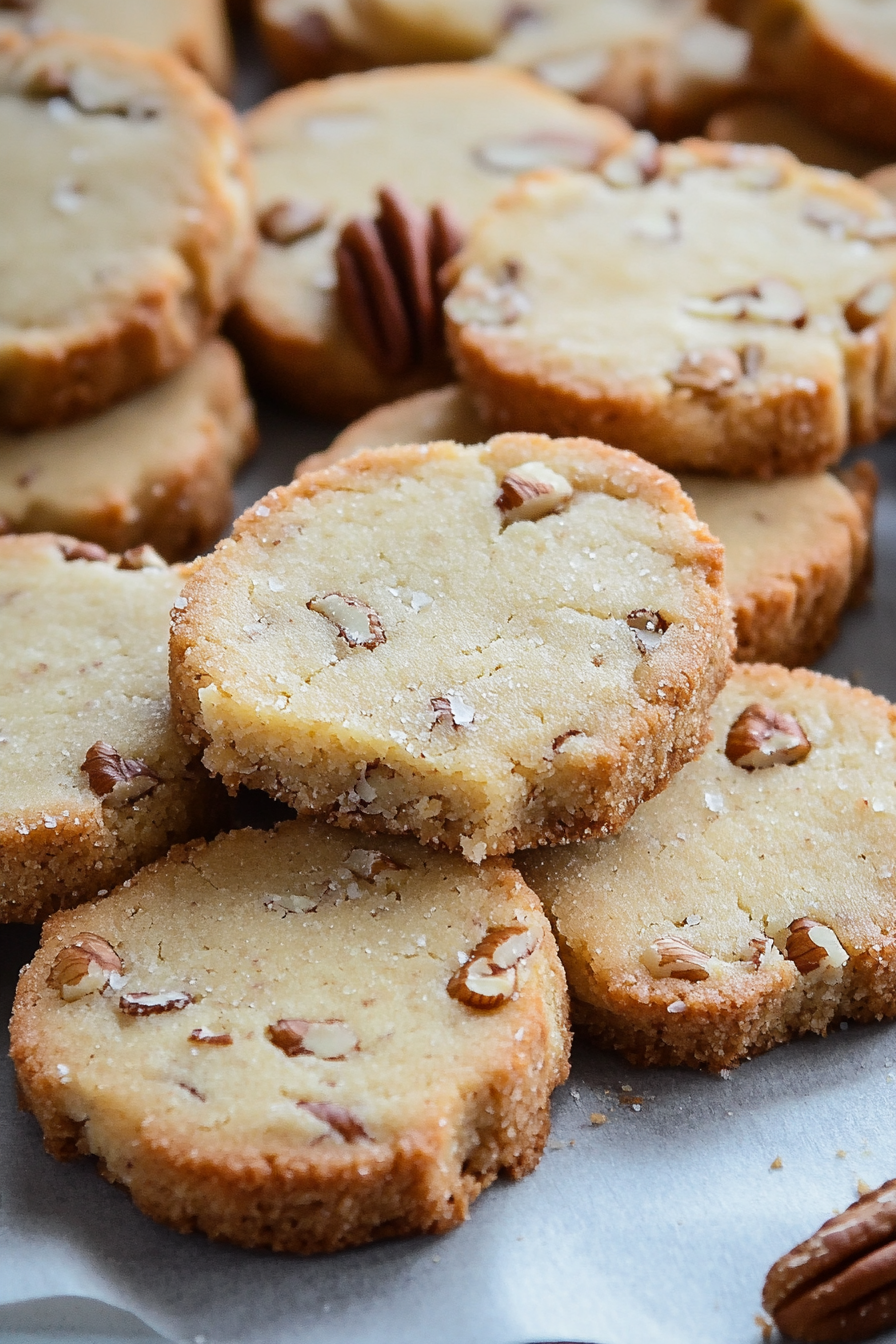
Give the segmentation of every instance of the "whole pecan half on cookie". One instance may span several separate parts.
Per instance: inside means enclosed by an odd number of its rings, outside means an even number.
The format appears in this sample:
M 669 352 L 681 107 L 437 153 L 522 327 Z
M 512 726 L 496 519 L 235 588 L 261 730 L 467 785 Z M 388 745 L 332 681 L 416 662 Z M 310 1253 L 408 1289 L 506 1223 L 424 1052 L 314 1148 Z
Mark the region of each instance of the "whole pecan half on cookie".
M 762 1303 L 784 1336 L 802 1341 L 839 1342 L 863 1341 L 896 1324 L 896 1179 L 861 1197 L 840 1214 L 824 1223 L 814 1235 L 780 1258 L 767 1274 Z
M 355 217 L 343 227 L 336 250 L 339 302 L 346 323 L 378 370 L 395 377 L 429 360 L 442 349 L 441 297 L 437 272 L 460 248 L 464 239 L 461 228 L 449 206 L 437 203 L 427 212 L 413 204 L 397 187 L 387 186 L 378 191 L 380 211 L 375 219 Z

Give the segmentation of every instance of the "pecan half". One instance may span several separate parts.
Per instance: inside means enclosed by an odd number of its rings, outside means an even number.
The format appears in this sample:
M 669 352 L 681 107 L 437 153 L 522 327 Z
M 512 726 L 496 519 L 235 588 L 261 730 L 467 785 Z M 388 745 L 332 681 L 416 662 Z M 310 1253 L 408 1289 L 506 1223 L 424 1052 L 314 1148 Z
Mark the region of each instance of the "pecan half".
M 92 791 L 102 798 L 117 791 L 116 801 L 126 802 L 131 801 L 150 791 L 159 781 L 159 776 L 144 762 L 138 759 L 126 759 L 107 743 L 98 740 L 88 750 L 80 770 L 86 773 Z M 143 782 L 137 785 L 132 782 L 139 779 Z
M 370 1140 L 371 1136 L 367 1132 L 360 1120 L 347 1109 L 334 1103 L 318 1102 L 298 1102 L 297 1105 L 325 1123 L 348 1143 L 358 1140 Z
M 791 715 L 779 712 L 769 705 L 755 703 L 748 706 L 731 726 L 726 740 L 725 755 L 734 765 L 747 770 L 767 768 L 781 764 L 793 765 L 805 759 L 811 750 L 811 745 L 798 721 Z
M 449 996 L 469 1007 L 488 1010 L 498 1007 L 510 999 L 516 987 L 518 965 L 536 950 L 541 940 L 540 930 L 520 924 L 491 929 L 473 950 L 469 958 L 450 979 L 447 988 Z
M 344 1021 L 333 1019 L 318 1021 L 299 1019 L 282 1019 L 268 1026 L 266 1033 L 270 1042 L 290 1057 L 308 1055 L 327 1060 L 344 1060 L 349 1053 L 358 1050 L 358 1036 Z
M 378 192 L 380 212 L 375 219 L 356 217 L 343 226 L 336 252 L 339 302 L 345 321 L 374 365 L 386 375 L 397 376 L 432 359 L 444 347 L 437 271 L 461 247 L 462 231 L 448 205 L 436 205 L 427 213 L 415 205 L 397 188 L 389 185 Z
M 339 635 L 351 648 L 363 648 L 371 650 L 387 641 L 379 615 L 374 610 L 358 599 L 337 593 L 330 593 L 310 600 L 307 604 L 308 609 L 322 615 L 337 627 Z
M 108 942 L 98 935 L 87 932 L 78 935 L 71 944 L 63 948 L 55 959 L 47 980 L 48 985 L 59 990 L 64 1001 L 71 1001 L 82 997 L 91 992 L 103 990 L 113 976 L 120 976 L 124 970 L 121 959 Z
M 808 1341 L 863 1341 L 896 1324 L 896 1181 L 892 1180 L 859 1198 L 842 1213 L 825 1222 L 816 1233 L 779 1259 L 768 1272 L 763 1293 L 763 1304 L 783 1334 L 792 1339 Z
M 806 975 L 823 964 L 836 968 L 843 966 L 849 959 L 849 955 L 843 947 L 836 935 L 829 927 L 808 917 L 793 920 L 789 927 L 785 954 L 787 959 L 793 962 L 800 974 Z
M 174 1011 L 181 1011 L 194 1002 L 193 997 L 184 991 L 171 990 L 156 993 L 136 991 L 123 994 L 119 1000 L 120 1011 L 131 1016 L 141 1016 L 154 1015 Z
M 646 968 L 654 978 L 675 978 L 695 982 L 709 978 L 709 965 L 711 957 L 680 937 L 673 935 L 666 935 L 656 939 L 642 955 L 642 961 Z

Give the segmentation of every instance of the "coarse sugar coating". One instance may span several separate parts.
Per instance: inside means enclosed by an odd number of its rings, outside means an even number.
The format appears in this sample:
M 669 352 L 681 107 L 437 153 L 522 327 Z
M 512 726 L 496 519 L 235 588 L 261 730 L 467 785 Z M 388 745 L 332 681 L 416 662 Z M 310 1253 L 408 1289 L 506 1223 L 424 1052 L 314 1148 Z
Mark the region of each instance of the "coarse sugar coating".
M 54 531 L 82 538 L 120 552 L 148 542 L 168 561 L 188 559 L 214 544 L 233 517 L 233 475 L 256 448 L 255 414 L 234 349 L 216 337 L 203 345 L 187 365 L 152 387 L 88 419 L 69 425 L 23 434 L 0 433 L 0 528 L 16 532 Z
M 519 426 L 554 434 L 591 434 L 632 450 L 668 469 L 761 477 L 817 471 L 837 461 L 849 446 L 875 439 L 896 419 L 896 212 L 879 193 L 849 177 L 804 165 L 781 149 L 690 140 L 657 148 L 640 139 L 589 175 L 557 169 L 524 176 L 478 219 L 466 248 L 451 263 L 457 283 L 445 302 L 449 344 L 459 372 L 492 432 Z
M 67 33 L 32 39 L 0 34 L 0 180 L 0 427 L 19 431 L 50 426 L 90 415 L 181 367 L 217 327 L 255 247 L 247 164 L 235 113 L 201 78 L 175 57 L 114 39 Z
M 715 1072 L 806 1032 L 822 1033 L 839 1020 L 871 1021 L 896 1015 L 896 877 L 896 709 L 871 693 L 809 671 L 756 665 L 737 668 L 713 709 L 714 740 L 702 758 L 685 767 L 662 795 L 641 807 L 622 836 L 521 858 L 521 871 L 546 904 L 558 939 L 573 998 L 573 1014 L 601 1044 L 617 1047 L 635 1064 L 706 1066 Z
M 0 537 L 0 922 L 34 922 L 63 906 L 76 905 L 110 889 L 178 841 L 215 831 L 224 819 L 226 798 L 176 731 L 172 718 L 166 672 L 166 645 L 170 608 L 184 581 L 184 570 L 167 566 L 149 547 L 114 557 L 93 544 L 46 534 Z
M 843 606 L 865 600 L 872 570 L 871 541 L 877 483 L 873 466 L 859 462 L 840 480 L 828 473 L 766 481 L 734 480 L 691 474 L 678 477 L 701 519 L 725 547 L 725 580 L 734 613 L 738 662 L 773 661 L 792 666 L 812 663 L 835 639 Z M 486 429 L 467 390 L 457 384 L 423 393 L 378 408 L 346 428 L 325 451 L 299 462 L 295 476 L 329 466 L 362 449 L 443 438 L 471 444 L 485 438 Z
M 412 832 L 425 842 L 462 850 L 470 859 L 614 830 L 704 744 L 708 709 L 729 672 L 731 630 L 719 547 L 673 480 L 637 458 L 595 442 L 516 434 L 467 449 L 447 441 L 365 453 L 275 490 L 238 520 L 233 536 L 197 567 L 173 616 L 171 649 L 172 693 L 184 734 L 205 748 L 204 761 L 232 789 L 243 783 L 345 826 L 371 831 Z
M 442 342 L 441 293 L 434 274 L 457 243 L 436 239 L 430 212 L 441 209 L 458 239 L 499 191 L 522 170 L 557 163 L 593 164 L 629 140 L 629 125 L 605 108 L 587 108 L 518 71 L 454 64 L 383 69 L 311 83 L 279 93 L 253 109 L 244 123 L 257 189 L 260 244 L 231 318 L 231 329 L 255 377 L 300 409 L 344 420 L 379 403 L 450 379 L 451 373 Z M 398 239 L 389 231 L 382 263 L 388 274 L 370 273 L 371 255 L 360 255 L 358 226 L 369 235 L 383 188 L 397 193 L 406 232 Z M 345 246 L 351 224 L 351 265 L 364 265 L 357 281 L 368 305 L 382 302 L 391 275 L 399 311 L 375 306 L 369 319 L 385 349 L 379 353 L 361 339 L 356 316 L 357 294 L 346 309 Z M 403 251 L 410 237 L 425 251 L 430 308 L 426 321 L 415 310 L 419 275 Z M 402 360 L 387 359 L 389 344 L 406 318 L 415 329 Z
M 333 1250 L 385 1237 L 447 1230 L 465 1219 L 471 1201 L 502 1172 L 521 1177 L 537 1165 L 549 1128 L 549 1094 L 566 1077 L 569 1040 L 565 980 L 546 918 L 536 898 L 506 861 L 490 860 L 478 868 L 455 856 L 435 855 L 407 839 L 388 838 L 376 850 L 344 832 L 297 820 L 270 832 L 242 831 L 179 848 L 99 903 L 54 917 L 19 985 L 12 1024 L 12 1051 L 24 1104 L 39 1119 L 48 1150 L 59 1159 L 94 1153 L 106 1178 L 124 1185 L 143 1212 L 183 1232 L 199 1230 L 216 1239 L 303 1253 Z

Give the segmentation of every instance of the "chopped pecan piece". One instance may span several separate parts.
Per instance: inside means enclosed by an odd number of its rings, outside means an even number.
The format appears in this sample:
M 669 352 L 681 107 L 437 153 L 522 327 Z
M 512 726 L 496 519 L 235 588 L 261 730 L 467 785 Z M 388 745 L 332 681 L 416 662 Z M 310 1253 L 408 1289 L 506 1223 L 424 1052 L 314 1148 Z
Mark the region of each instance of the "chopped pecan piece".
M 601 146 L 594 138 L 561 131 L 541 131 L 519 136 L 495 137 L 482 143 L 472 151 L 476 164 L 490 171 L 517 175 L 521 173 L 549 167 L 561 167 L 583 170 L 592 168 L 601 155 Z
M 299 1102 L 297 1105 L 325 1123 L 348 1143 L 358 1140 L 370 1140 L 371 1136 L 367 1132 L 360 1120 L 347 1109 L 334 1103 L 318 1102 Z
M 349 1053 L 358 1049 L 358 1036 L 344 1021 L 333 1019 L 318 1021 L 299 1019 L 282 1019 L 268 1026 L 266 1034 L 271 1042 L 288 1056 L 310 1055 L 327 1060 L 344 1060 Z
M 121 959 L 108 942 L 98 935 L 86 932 L 78 935 L 71 944 L 63 948 L 55 959 L 47 980 L 48 985 L 57 988 L 65 1001 L 72 1001 L 95 991 L 102 991 L 114 976 L 121 976 L 124 967 Z
M 496 505 L 504 516 L 503 521 L 507 524 L 523 520 L 535 521 L 555 511 L 573 496 L 573 488 L 567 479 L 539 461 L 533 461 L 514 468 L 503 477 Z
M 226 1032 L 216 1033 L 204 1027 L 200 1027 L 195 1029 L 190 1033 L 189 1040 L 199 1043 L 215 1046 L 227 1046 L 232 1045 L 233 1039 L 230 1033 Z
M 888 279 L 881 279 L 866 286 L 844 309 L 844 317 L 851 331 L 858 333 L 877 322 L 890 308 L 896 298 L 896 286 Z
M 708 966 L 711 961 L 711 957 L 680 937 L 673 935 L 666 935 L 656 939 L 642 955 L 642 962 L 654 978 L 675 978 L 695 982 L 709 978 Z
M 186 991 L 170 990 L 156 993 L 136 991 L 121 995 L 119 1002 L 120 1011 L 131 1016 L 145 1016 L 183 1010 L 195 1001 Z
M 337 593 L 330 593 L 311 599 L 307 604 L 308 609 L 322 615 L 338 628 L 339 635 L 352 648 L 363 648 L 371 650 L 387 641 L 379 615 L 374 610 L 358 599 Z
M 791 715 L 779 712 L 769 705 L 755 703 L 748 706 L 731 726 L 726 740 L 725 753 L 730 762 L 740 768 L 748 770 L 767 768 L 781 764 L 793 765 L 805 759 L 811 750 L 811 745 L 797 720 Z
M 404 869 L 405 865 L 398 863 L 382 851 L 358 848 L 351 851 L 345 861 L 346 867 L 356 876 L 367 880 L 371 880 L 383 871 L 392 870 L 398 871 Z
M 356 216 L 343 227 L 336 251 L 339 301 L 345 321 L 375 366 L 387 375 L 397 376 L 441 353 L 443 338 L 437 271 L 458 249 L 462 241 L 460 228 L 448 206 L 436 205 L 427 213 L 412 203 L 399 189 L 389 186 L 378 192 L 380 211 L 375 220 Z
M 841 1213 L 825 1222 L 815 1234 L 779 1259 L 768 1272 L 763 1293 L 763 1304 L 783 1334 L 792 1339 L 808 1341 L 860 1341 L 869 1339 L 896 1324 L 896 1181 L 892 1180 L 867 1193 Z
M 803 327 L 807 318 L 805 302 L 799 291 L 787 281 L 771 278 L 760 281 L 752 287 L 730 291 L 713 298 L 693 298 L 685 302 L 685 310 L 693 316 L 726 320 L 745 320 Z
M 92 562 L 108 562 L 110 558 L 109 552 L 103 547 L 95 543 L 75 540 L 61 539 L 58 544 L 63 556 L 66 561 L 73 561 L 81 559 Z
M 833 931 L 827 926 L 807 917 L 801 917 L 790 923 L 785 955 L 787 959 L 793 962 L 800 974 L 806 975 L 823 964 L 836 968 L 843 966 L 850 959 L 848 954 Z
M 656 649 L 661 642 L 663 636 L 668 629 L 668 622 L 660 613 L 643 609 L 638 609 L 630 613 L 626 618 L 626 623 L 632 632 L 635 643 L 642 655 L 646 655 Z
M 263 238 L 280 246 L 287 246 L 319 230 L 325 225 L 327 213 L 320 205 L 295 196 L 290 196 L 276 201 L 261 212 L 258 218 L 259 231 Z
M 116 792 L 115 802 L 132 801 L 149 791 L 159 782 L 159 776 L 142 760 L 124 758 L 106 742 L 98 741 L 89 748 L 80 770 L 87 774 L 91 790 L 101 798 Z M 135 780 L 142 780 L 138 785 Z
M 450 979 L 447 988 L 448 995 L 469 1007 L 480 1009 L 493 1009 L 508 1001 L 516 989 L 518 964 L 537 950 L 541 940 L 540 930 L 517 924 L 490 930 L 473 950 L 469 958 Z
M 714 392 L 739 381 L 744 372 L 740 358 L 734 350 L 726 347 L 717 347 L 705 350 L 686 352 L 670 377 L 673 386 L 705 392 Z
M 473 725 L 475 718 L 475 708 L 467 704 L 458 693 L 451 693 L 444 696 L 434 697 L 430 700 L 431 707 L 437 721 L 446 722 L 456 729 Z
M 153 569 L 168 570 L 168 564 L 150 544 L 144 544 L 127 550 L 122 555 L 118 564 L 119 570 L 134 571 L 140 571 L 146 569 Z

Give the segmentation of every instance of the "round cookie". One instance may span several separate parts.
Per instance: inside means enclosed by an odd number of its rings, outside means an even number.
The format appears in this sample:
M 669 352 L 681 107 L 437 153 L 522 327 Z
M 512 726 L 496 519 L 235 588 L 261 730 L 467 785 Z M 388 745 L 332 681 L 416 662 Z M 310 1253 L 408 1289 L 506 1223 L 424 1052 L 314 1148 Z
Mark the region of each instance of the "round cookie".
M 847 684 L 803 670 L 758 665 L 737 668 L 713 709 L 714 737 L 704 756 L 684 768 L 660 796 L 642 805 L 623 834 L 596 845 L 592 842 L 520 858 L 522 874 L 544 900 L 556 932 L 574 1001 L 573 1014 L 600 1043 L 621 1049 L 633 1063 L 703 1065 L 717 1072 L 807 1031 L 823 1033 L 839 1020 L 871 1021 L 896 1015 L 894 847 L 896 836 L 896 710 L 884 700 Z
M 828 129 L 885 151 L 896 151 L 896 11 L 891 3 L 869 3 L 865 0 L 743 0 L 738 20 L 751 32 L 753 40 L 753 67 L 758 81 L 788 97 Z
M 559 162 L 596 163 L 631 134 L 621 119 L 606 110 L 585 108 L 518 72 L 448 65 L 347 75 L 277 94 L 251 113 L 244 122 L 257 183 L 261 245 L 232 317 L 232 330 L 251 368 L 269 387 L 304 411 L 347 419 L 379 403 L 449 379 L 449 365 L 441 347 L 440 292 L 429 272 L 437 267 L 440 236 L 428 232 L 424 212 L 442 204 L 465 230 L 498 191 L 523 169 Z M 400 239 L 382 260 L 387 276 L 375 275 L 375 286 L 396 287 L 397 312 L 376 310 L 369 318 L 383 346 L 382 359 L 359 339 L 354 302 L 347 317 L 346 267 L 361 264 L 358 250 L 377 210 L 377 193 L 385 187 L 398 189 L 396 230 L 422 247 L 424 277 L 406 275 Z M 390 360 L 390 336 L 407 321 L 413 328 L 403 359 Z M 423 336 L 417 329 L 417 303 L 424 296 L 431 305 Z M 373 301 L 369 269 L 362 276 L 361 314 Z M 344 230 L 354 220 L 350 241 Z
M 96 545 L 65 537 L 37 535 L 0 537 L 0 780 L 0 922 L 34 922 L 63 906 L 77 905 L 109 890 L 178 841 L 215 831 L 224 819 L 226 799 L 175 730 L 171 715 L 165 656 L 169 614 L 184 580 L 184 570 L 169 567 L 148 547 L 111 557 Z
M 813 662 L 837 637 L 839 616 L 845 604 L 863 602 L 871 575 L 876 474 L 869 463 L 860 463 L 841 481 L 829 473 L 764 482 L 723 480 L 704 475 L 681 475 L 680 482 L 694 502 L 698 516 L 725 547 L 725 578 L 734 614 L 737 638 L 736 659 L 743 662 L 774 661 L 792 666 Z M 328 449 L 299 462 L 294 476 L 328 467 L 362 449 L 449 438 L 468 445 L 482 441 L 488 434 L 468 393 L 458 384 L 377 408 L 342 432 Z
M 457 283 L 445 303 L 449 344 L 460 374 L 492 431 L 524 424 L 535 431 L 601 436 L 669 469 L 763 477 L 818 470 L 837 461 L 849 445 L 874 439 L 896 420 L 896 215 L 886 200 L 862 183 L 801 164 L 783 150 L 692 141 L 658 148 L 639 136 L 633 148 L 609 159 L 592 175 L 554 170 L 524 177 L 479 219 L 463 252 L 451 263 Z
M 0 35 L 10 30 L 29 35 L 44 36 L 51 32 L 66 30 L 120 39 L 175 54 L 205 75 L 215 88 L 223 92 L 230 84 L 232 55 L 225 11 L 224 0 L 115 0 L 13 0 L 0 10 Z
M 4 203 L 0 238 L 0 426 L 18 431 L 54 425 L 91 414 L 182 366 L 217 325 L 244 270 L 254 242 L 247 186 L 247 168 L 234 112 L 176 58 L 107 39 L 64 35 L 29 41 L 9 35 L 0 41 L 0 194 Z
M 148 542 L 168 561 L 187 559 L 212 546 L 233 518 L 233 475 L 254 451 L 256 436 L 254 413 L 235 351 L 226 342 L 214 339 L 203 345 L 186 366 L 153 387 L 89 419 L 60 428 L 17 435 L 0 433 L 0 531 L 27 532 L 53 531 L 72 535 L 119 552 Z
M 596 443 L 517 434 L 469 449 L 447 442 L 366 453 L 275 490 L 237 521 L 233 535 L 195 569 L 173 620 L 171 646 L 172 691 L 185 735 L 206 748 L 204 760 L 232 790 L 242 782 L 341 825 L 369 831 L 411 832 L 427 843 L 460 850 L 470 858 L 618 830 L 638 804 L 703 747 L 708 707 L 728 675 L 731 636 L 720 546 L 694 517 L 692 506 L 671 478 L 639 460 Z
M 465 1219 L 472 1200 L 502 1172 L 520 1178 L 536 1166 L 549 1130 L 549 1094 L 568 1074 L 566 985 L 547 921 L 537 900 L 506 861 L 491 860 L 478 869 L 453 856 L 435 856 L 408 840 L 390 839 L 379 849 L 359 847 L 358 838 L 301 821 L 284 823 L 274 832 L 244 830 L 176 850 L 102 902 L 54 917 L 44 928 L 42 945 L 18 984 L 11 1043 L 24 1105 L 37 1116 L 48 1150 L 59 1159 L 94 1153 L 106 1178 L 125 1186 L 141 1211 L 170 1226 L 247 1246 L 310 1254 L 417 1232 L 445 1232 Z
M 714 113 L 707 123 L 704 134 L 711 141 L 750 143 L 781 146 L 806 163 L 862 176 L 881 165 L 885 156 L 863 145 L 827 131 L 802 112 L 783 101 L 757 97 L 735 103 Z
M 700 130 L 708 114 L 717 106 L 743 93 L 751 46 L 747 34 L 704 12 L 704 6 L 691 0 L 605 0 L 583 5 L 580 0 L 550 0 L 521 15 L 494 49 L 494 60 L 529 70 L 551 86 L 591 102 L 612 107 L 638 126 L 646 126 L 667 139 Z

